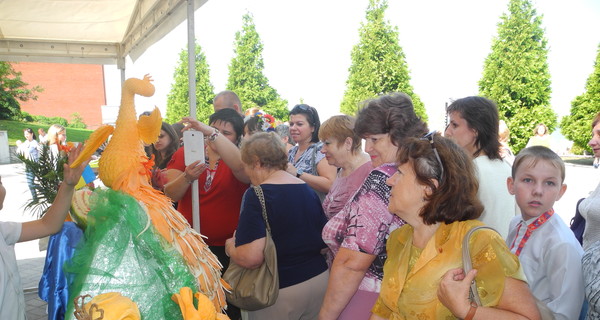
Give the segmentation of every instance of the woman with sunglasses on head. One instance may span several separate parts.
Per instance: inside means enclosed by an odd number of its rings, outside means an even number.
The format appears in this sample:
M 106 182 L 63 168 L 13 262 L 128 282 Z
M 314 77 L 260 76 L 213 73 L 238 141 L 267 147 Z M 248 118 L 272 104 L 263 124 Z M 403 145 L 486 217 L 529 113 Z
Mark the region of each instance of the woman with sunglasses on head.
M 306 104 L 298 104 L 289 112 L 289 116 L 290 133 L 296 145 L 290 149 L 288 156 L 289 164 L 286 171 L 307 183 L 319 196 L 322 201 L 329 190 L 336 176 L 336 168 L 328 164 L 324 155 L 320 151 L 323 145 L 319 140 L 318 134 L 320 126 L 319 116 L 316 109 Z
M 503 160 L 500 153 L 499 130 L 499 119 L 498 108 L 493 101 L 482 97 L 472 96 L 456 100 L 448 106 L 447 111 L 449 122 L 444 135 L 454 141 L 472 157 L 476 168 L 476 173 L 479 180 L 479 189 L 477 195 L 484 206 L 484 210 L 479 220 L 496 229 L 505 239 L 508 235 L 508 229 L 511 219 L 520 212 L 516 204 L 514 196 L 510 195 L 506 186 L 507 179 L 511 174 L 511 167 L 509 163 Z
M 383 276 L 383 267 L 386 257 L 386 239 L 391 231 L 401 226 L 405 222 L 388 211 L 388 200 L 391 188 L 384 183 L 395 171 L 396 154 L 405 137 L 422 137 L 427 131 L 427 125 L 416 116 L 411 100 L 407 94 L 395 93 L 367 101 L 358 114 L 354 130 L 357 135 L 365 139 L 365 150 L 370 156 L 372 169 L 360 187 L 349 199 L 343 208 L 329 220 L 323 230 L 323 239 L 331 251 L 333 261 L 330 267 L 330 276 L 327 290 L 319 316 L 320 320 L 339 319 L 367 319 L 370 315 L 370 311 L 377 298 Z
M 578 208 L 586 223 L 583 235 L 583 245 L 584 253 L 582 261 L 585 289 L 585 295 L 588 302 L 588 311 L 586 319 L 600 319 L 600 278 L 598 274 L 600 270 L 600 240 L 600 183 L 595 190 L 585 199 L 579 203 Z M 595 157 L 600 157 L 600 113 L 597 113 L 593 119 L 591 125 L 592 132 L 590 141 L 587 143 L 593 151 Z
M 396 171 L 387 182 L 392 188 L 389 203 L 389 210 L 405 221 L 405 225 L 391 233 L 387 242 L 388 257 L 383 270 L 384 275 L 379 296 L 373 310 L 372 320 L 391 319 L 540 319 L 536 303 L 528 287 L 518 258 L 512 254 L 499 234 L 491 230 L 477 230 L 469 239 L 470 256 L 474 269 L 465 274 L 462 268 L 462 242 L 467 232 L 483 223 L 476 220 L 484 209 L 477 197 L 478 184 L 473 163 L 463 149 L 450 140 L 442 137 L 438 134 L 430 134 L 423 138 L 411 138 L 399 148 Z M 477 290 L 483 306 L 478 306 L 469 301 L 469 287 L 474 279 L 477 284 Z

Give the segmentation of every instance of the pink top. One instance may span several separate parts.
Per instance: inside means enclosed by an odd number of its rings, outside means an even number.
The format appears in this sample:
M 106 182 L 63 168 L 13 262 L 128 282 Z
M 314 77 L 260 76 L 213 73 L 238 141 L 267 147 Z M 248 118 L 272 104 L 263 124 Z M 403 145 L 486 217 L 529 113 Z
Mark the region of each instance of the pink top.
M 403 220 L 388 211 L 388 206 L 391 187 L 387 186 L 385 182 L 396 170 L 397 166 L 392 163 L 381 165 L 371 171 L 360 188 L 345 205 L 342 210 L 329 220 L 322 232 L 323 239 L 330 249 L 334 258 L 340 247 L 377 256 L 367 271 L 360 285 L 359 290 L 379 293 L 383 276 L 383 266 L 387 257 L 385 247 L 389 233 L 404 224 Z
M 356 169 L 349 175 L 345 177 L 337 177 L 334 181 L 329 191 L 322 204 L 324 212 L 328 220 L 330 219 L 342 209 L 348 201 L 356 192 L 363 183 L 368 174 L 370 173 L 373 168 L 371 162 L 367 161 L 366 163 Z

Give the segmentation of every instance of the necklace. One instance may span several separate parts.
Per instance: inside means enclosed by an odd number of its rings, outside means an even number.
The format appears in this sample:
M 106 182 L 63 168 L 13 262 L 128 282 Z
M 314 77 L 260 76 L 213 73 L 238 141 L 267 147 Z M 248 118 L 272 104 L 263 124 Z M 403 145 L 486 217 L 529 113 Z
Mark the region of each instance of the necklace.
M 206 161 L 207 167 L 206 172 L 207 170 L 207 175 L 204 187 L 204 189 L 207 193 L 210 189 L 212 184 L 212 182 L 217 171 L 220 160 L 219 158 L 215 164 L 214 169 L 210 169 L 209 164 L 207 159 Z
M 546 212 L 541 215 L 529 225 L 528 224 L 527 229 L 516 250 L 515 255 L 519 256 L 522 250 L 529 239 L 534 230 L 535 230 L 546 222 L 551 218 L 554 213 L 554 209 L 550 209 L 550 210 Z M 522 221 L 519 225 L 517 232 L 518 236 L 520 229 L 524 222 Z M 511 250 L 514 248 L 516 240 L 516 236 L 511 246 Z

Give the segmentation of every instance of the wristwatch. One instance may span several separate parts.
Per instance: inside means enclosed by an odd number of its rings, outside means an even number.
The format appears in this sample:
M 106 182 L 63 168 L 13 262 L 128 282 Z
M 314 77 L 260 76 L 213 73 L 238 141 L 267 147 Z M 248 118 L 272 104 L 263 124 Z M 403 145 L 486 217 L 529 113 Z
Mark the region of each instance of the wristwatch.
M 297 178 L 301 178 L 299 177 L 303 174 L 303 170 L 300 168 L 301 169 L 297 169 L 296 176 Z

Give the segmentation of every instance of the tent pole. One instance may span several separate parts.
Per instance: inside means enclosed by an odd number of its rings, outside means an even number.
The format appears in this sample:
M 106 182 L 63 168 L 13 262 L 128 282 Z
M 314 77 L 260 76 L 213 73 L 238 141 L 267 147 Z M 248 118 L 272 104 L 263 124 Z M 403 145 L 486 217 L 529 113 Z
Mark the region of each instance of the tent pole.
M 119 52 L 119 56 L 117 59 L 117 67 L 120 71 L 121 81 L 121 86 L 123 85 L 126 79 L 125 78 L 126 74 L 125 73 L 126 65 L 124 56 L 123 58 Z
M 189 101 L 190 117 L 196 118 L 196 81 L 195 77 L 196 73 L 195 58 L 195 31 L 194 8 L 194 0 L 187 0 L 187 16 L 188 38 L 188 87 Z M 192 210 L 193 228 L 200 234 L 199 202 L 198 179 L 193 181 L 191 197 L 192 203 Z

